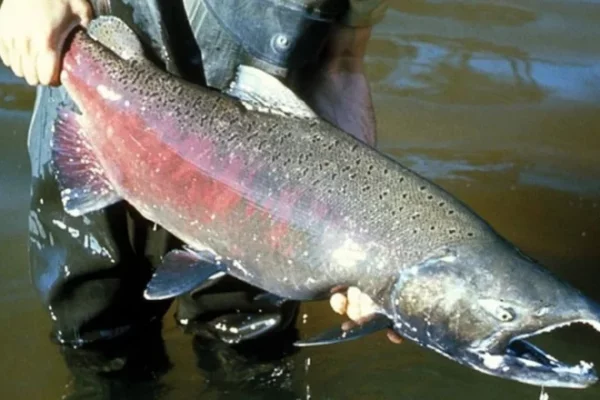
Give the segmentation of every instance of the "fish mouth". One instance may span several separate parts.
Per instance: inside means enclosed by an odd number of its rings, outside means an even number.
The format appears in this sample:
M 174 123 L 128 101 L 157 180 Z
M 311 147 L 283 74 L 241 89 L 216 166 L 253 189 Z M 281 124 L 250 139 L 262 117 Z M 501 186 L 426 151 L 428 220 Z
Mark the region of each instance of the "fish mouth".
M 576 365 L 570 365 L 563 362 L 523 339 L 529 338 L 577 323 L 589 324 L 600 332 L 600 325 L 597 321 L 585 320 L 576 320 L 569 322 L 556 324 L 526 335 L 521 335 L 510 340 L 502 352 L 491 352 L 480 349 L 469 349 L 466 364 L 479 371 L 487 374 L 536 386 L 570 388 L 585 388 L 597 383 L 598 377 L 592 362 L 581 361 Z

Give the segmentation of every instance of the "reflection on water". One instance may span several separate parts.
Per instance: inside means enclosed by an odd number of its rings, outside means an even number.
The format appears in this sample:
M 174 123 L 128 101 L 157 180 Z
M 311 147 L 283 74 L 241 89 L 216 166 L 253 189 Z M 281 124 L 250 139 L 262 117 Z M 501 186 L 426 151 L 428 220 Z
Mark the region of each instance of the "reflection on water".
M 496 229 L 588 294 L 600 300 L 597 286 L 600 278 L 600 47 L 596 46 L 600 11 L 597 1 L 578 2 L 521 0 L 455 2 L 396 0 L 385 20 L 376 29 L 368 52 L 368 71 L 376 104 L 381 149 L 450 190 L 489 220 Z M 271 343 L 252 349 L 234 349 L 183 335 L 169 313 L 162 325 L 128 346 L 77 352 L 61 349 L 48 341 L 49 319 L 34 296 L 27 271 L 26 240 L 29 164 L 26 157 L 25 134 L 35 91 L 0 68 L 0 121 L 2 140 L 0 163 L 0 241 L 0 294 L 3 353 L 0 383 L 1 398 L 52 399 L 185 399 L 199 397 L 206 399 L 437 399 L 444 398 L 485 399 L 539 398 L 539 389 L 485 376 L 459 366 L 409 342 L 395 348 L 381 335 L 342 345 L 291 353 L 284 346 L 277 350 Z M 600 363 L 600 337 L 585 327 L 574 327 L 538 337 L 535 342 L 566 361 L 593 360 Z M 339 321 L 323 304 L 304 304 L 298 323 L 301 336 L 313 334 Z M 582 390 L 549 390 L 550 399 L 598 399 L 600 388 Z
M 370 58 L 375 67 L 374 77 L 381 92 L 446 104 L 478 105 L 540 103 L 549 97 L 592 102 L 598 99 L 600 69 L 597 51 L 589 48 L 597 31 L 595 24 L 598 19 L 590 19 L 587 4 L 563 4 L 545 1 L 536 3 L 535 8 L 528 8 L 521 2 L 476 2 L 465 4 L 438 2 L 412 1 L 399 3 L 378 30 L 372 47 L 389 50 L 381 53 L 371 53 Z M 591 9 L 593 15 L 599 16 L 597 10 Z M 575 13 L 576 20 L 568 17 Z
M 528 59 L 528 54 L 513 46 L 499 46 L 492 43 L 476 39 L 453 39 L 434 36 L 433 35 L 402 35 L 392 40 L 407 53 L 398 60 L 399 65 L 383 81 L 386 92 L 391 92 L 401 96 L 419 97 L 428 101 L 483 105 L 503 103 L 537 103 L 545 98 L 547 91 L 543 90 L 532 76 L 533 63 Z

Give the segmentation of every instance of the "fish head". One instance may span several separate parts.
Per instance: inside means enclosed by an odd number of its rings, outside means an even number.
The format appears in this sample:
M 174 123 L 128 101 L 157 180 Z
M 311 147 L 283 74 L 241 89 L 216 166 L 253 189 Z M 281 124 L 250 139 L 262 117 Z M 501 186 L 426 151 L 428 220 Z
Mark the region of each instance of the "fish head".
M 533 385 L 551 387 L 583 388 L 594 384 L 598 379 L 592 364 L 584 361 L 574 366 L 566 365 L 523 339 L 578 322 L 588 324 L 600 332 L 600 307 L 571 286 L 564 282 L 507 242 L 499 240 L 486 243 L 469 243 L 449 246 L 415 266 L 403 269 L 391 292 L 389 308 L 396 332 L 453 360 L 484 373 Z

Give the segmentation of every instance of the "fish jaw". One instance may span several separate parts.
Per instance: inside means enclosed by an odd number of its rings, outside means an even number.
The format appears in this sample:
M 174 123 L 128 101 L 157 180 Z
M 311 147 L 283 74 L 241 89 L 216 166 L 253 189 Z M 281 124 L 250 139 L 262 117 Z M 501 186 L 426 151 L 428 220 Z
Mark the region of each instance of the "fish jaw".
M 587 388 L 598 382 L 598 376 L 593 363 L 582 360 L 576 365 L 570 365 L 566 364 L 520 337 L 512 339 L 504 349 L 487 349 L 483 346 L 474 347 L 466 346 L 457 346 L 453 339 L 432 341 L 430 336 L 424 337 L 420 333 L 415 324 L 397 321 L 394 325 L 394 330 L 405 338 L 411 339 L 420 345 L 462 365 L 468 367 L 485 374 L 534 386 L 579 389 Z M 594 320 L 576 320 L 544 328 L 526 336 L 531 337 L 576 323 L 588 324 L 600 332 L 600 324 Z
M 402 270 L 385 307 L 397 333 L 460 364 L 485 374 L 536 386 L 571 388 L 586 388 L 599 381 L 593 363 L 583 360 L 577 365 L 567 365 L 525 340 L 529 338 L 577 323 L 586 324 L 600 332 L 600 306 L 566 283 L 554 276 L 505 242 L 485 243 L 449 246 L 417 265 Z
M 457 361 L 485 374 L 516 381 L 527 384 L 537 386 L 579 389 L 586 388 L 596 383 L 599 379 L 592 363 L 581 360 L 578 365 L 568 365 L 558 360 L 537 347 L 521 339 L 512 342 L 507 348 L 505 354 L 496 354 L 480 351 L 469 351 L 460 356 Z

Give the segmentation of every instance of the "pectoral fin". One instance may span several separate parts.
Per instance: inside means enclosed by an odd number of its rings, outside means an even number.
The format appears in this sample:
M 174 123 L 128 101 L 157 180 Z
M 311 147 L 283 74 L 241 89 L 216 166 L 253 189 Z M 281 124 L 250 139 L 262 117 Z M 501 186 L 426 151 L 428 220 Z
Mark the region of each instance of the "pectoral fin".
M 77 217 L 87 213 L 100 210 L 122 200 L 113 188 L 105 174 L 103 169 L 92 148 L 88 142 L 81 121 L 81 116 L 77 114 L 71 109 L 65 106 L 59 106 L 58 114 L 53 126 L 53 136 L 51 146 L 53 170 L 59 185 L 61 199 L 65 210 L 69 215 Z
M 215 259 L 211 253 L 205 252 L 194 252 L 178 250 L 173 250 L 167 254 L 149 282 L 144 293 L 145 298 L 151 300 L 160 300 L 175 297 L 191 291 L 209 283 L 214 280 L 226 275 L 226 267 Z
M 377 314 L 367 321 L 361 324 L 356 324 L 348 329 L 344 329 L 340 326 L 327 331 L 308 339 L 298 341 L 294 343 L 295 346 L 302 347 L 306 347 L 340 343 L 352 340 L 354 340 L 391 327 L 391 323 L 388 317 Z

